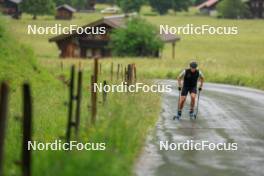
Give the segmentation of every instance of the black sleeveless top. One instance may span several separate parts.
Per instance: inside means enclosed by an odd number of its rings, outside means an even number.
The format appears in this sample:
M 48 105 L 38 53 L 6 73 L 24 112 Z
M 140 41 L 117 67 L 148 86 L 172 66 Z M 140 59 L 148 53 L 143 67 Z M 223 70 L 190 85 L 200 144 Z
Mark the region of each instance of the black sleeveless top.
M 184 81 L 184 87 L 197 87 L 197 82 L 200 75 L 199 70 L 194 71 L 196 72 L 191 72 L 191 69 L 187 69 L 185 70 Z

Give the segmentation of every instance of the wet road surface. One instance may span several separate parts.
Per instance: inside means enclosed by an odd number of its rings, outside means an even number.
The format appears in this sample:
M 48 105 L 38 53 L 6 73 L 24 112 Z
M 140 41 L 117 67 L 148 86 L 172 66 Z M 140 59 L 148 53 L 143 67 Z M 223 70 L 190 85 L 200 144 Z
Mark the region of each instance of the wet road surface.
M 197 120 L 190 120 L 188 113 L 190 100 L 188 99 L 186 103 L 181 121 L 173 121 L 172 118 L 176 114 L 177 108 L 178 92 L 175 81 L 160 81 L 164 84 L 169 84 L 173 85 L 173 91 L 169 93 L 164 93 L 162 100 L 162 110 L 159 121 L 157 123 L 156 128 L 152 131 L 147 140 L 141 155 L 135 167 L 135 175 L 140 176 L 221 176 L 264 176 L 264 92 L 253 89 L 217 84 L 206 84 L 201 95 L 199 112 Z M 204 150 L 206 151 L 190 150 L 164 150 L 160 150 L 160 141 L 171 143 L 182 143 L 192 139 L 196 143 L 207 141 L 211 143 L 237 143 L 238 150 L 234 151 Z

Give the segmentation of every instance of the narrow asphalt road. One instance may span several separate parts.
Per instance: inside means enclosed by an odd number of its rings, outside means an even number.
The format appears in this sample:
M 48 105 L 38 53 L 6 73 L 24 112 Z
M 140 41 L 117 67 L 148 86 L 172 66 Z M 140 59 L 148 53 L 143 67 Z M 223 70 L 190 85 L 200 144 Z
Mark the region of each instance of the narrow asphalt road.
M 169 84 L 173 85 L 173 92 L 163 94 L 162 109 L 159 120 L 155 128 L 149 136 L 143 151 L 135 167 L 135 175 L 140 176 L 264 176 L 264 92 L 258 90 L 247 88 L 217 84 L 206 84 L 202 93 L 200 101 L 200 108 L 197 120 L 190 120 L 188 115 L 189 107 L 189 97 L 185 107 L 182 119 L 181 121 L 173 121 L 172 118 L 176 114 L 177 108 L 178 92 L 174 81 L 161 81 L 162 84 Z M 207 141 L 214 143 L 238 143 L 238 151 L 231 151 L 207 150 L 203 151 L 193 150 L 160 150 L 160 141 L 167 141 L 170 143 L 179 143 L 188 141 L 189 140 L 196 142 Z

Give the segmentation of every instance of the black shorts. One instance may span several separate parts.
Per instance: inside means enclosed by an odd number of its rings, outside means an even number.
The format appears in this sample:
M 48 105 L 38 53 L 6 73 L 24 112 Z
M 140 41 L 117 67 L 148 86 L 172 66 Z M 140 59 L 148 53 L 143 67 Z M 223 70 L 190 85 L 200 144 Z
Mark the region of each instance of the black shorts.
M 197 94 L 197 87 L 183 87 L 183 88 L 181 92 L 181 96 L 187 96 L 189 92 L 191 94 L 192 93 Z

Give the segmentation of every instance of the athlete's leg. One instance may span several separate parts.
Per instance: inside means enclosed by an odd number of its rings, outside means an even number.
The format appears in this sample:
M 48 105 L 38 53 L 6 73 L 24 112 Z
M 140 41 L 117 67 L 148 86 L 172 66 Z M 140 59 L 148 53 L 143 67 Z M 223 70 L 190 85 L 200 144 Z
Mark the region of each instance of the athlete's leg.
M 190 112 L 193 112 L 194 110 L 196 98 L 196 93 L 191 93 L 191 99 Z
M 189 89 L 187 87 L 183 87 L 183 89 L 182 89 L 180 98 L 178 110 L 181 111 L 183 110 L 181 109 L 183 109 L 186 98 L 186 97 L 188 94 Z
M 186 100 L 186 96 L 181 96 L 180 99 L 179 107 L 179 111 L 183 111 L 182 110 L 184 106 L 184 104 Z
M 180 98 L 179 102 L 177 115 L 176 118 L 179 119 L 180 119 L 182 115 L 182 111 L 186 98 L 186 96 L 181 96 L 178 98 Z
M 178 111 L 177 118 L 179 119 L 181 117 L 182 113 L 182 109 L 183 109 L 187 94 L 188 94 L 188 89 L 185 87 L 184 86 L 181 92 L 181 96 L 179 98 Z
M 197 91 L 197 87 L 194 87 L 190 89 L 191 101 L 190 109 L 190 113 L 193 113 L 195 105 Z

